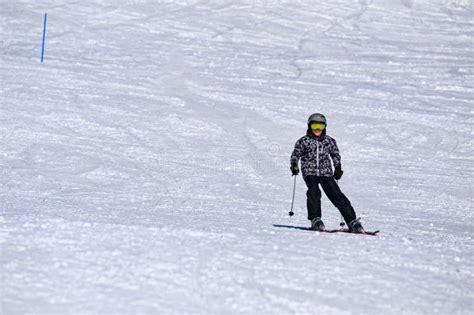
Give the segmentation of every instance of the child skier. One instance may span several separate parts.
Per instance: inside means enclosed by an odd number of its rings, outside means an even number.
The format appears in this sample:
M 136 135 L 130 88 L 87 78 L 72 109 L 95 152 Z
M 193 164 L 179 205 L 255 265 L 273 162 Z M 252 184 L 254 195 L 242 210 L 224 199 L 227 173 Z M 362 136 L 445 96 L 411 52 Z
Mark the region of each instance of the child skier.
M 290 170 L 295 177 L 299 172 L 298 162 L 301 158 L 301 167 L 303 177 L 308 188 L 307 193 L 307 203 L 308 219 L 311 220 L 311 230 L 325 230 L 324 224 L 321 218 L 321 193 L 319 186 L 320 184 L 329 199 L 340 212 L 348 226 L 351 232 L 362 233 L 364 230 L 361 224 L 356 218 L 355 212 L 350 202 L 340 189 L 336 181 L 342 177 L 343 173 L 341 166 L 341 159 L 337 145 L 335 140 L 326 134 L 326 130 L 327 122 L 325 116 L 319 113 L 315 113 L 310 116 L 308 120 L 308 127 L 306 135 L 301 138 L 296 142 L 294 150 L 291 156 L 291 165 Z M 331 164 L 331 158 L 335 168 L 334 175 Z

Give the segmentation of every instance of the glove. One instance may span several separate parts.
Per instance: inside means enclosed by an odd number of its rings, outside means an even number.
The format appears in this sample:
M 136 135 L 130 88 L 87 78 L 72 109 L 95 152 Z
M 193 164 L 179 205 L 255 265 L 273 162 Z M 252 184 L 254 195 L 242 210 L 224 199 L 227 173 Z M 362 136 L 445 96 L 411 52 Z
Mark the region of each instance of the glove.
M 297 161 L 292 161 L 291 164 L 290 169 L 292 173 L 292 176 L 295 176 L 299 174 L 299 170 L 298 163 Z
M 338 180 L 342 177 L 343 173 L 342 168 L 341 170 L 341 165 L 339 165 L 335 167 L 334 175 L 334 179 Z

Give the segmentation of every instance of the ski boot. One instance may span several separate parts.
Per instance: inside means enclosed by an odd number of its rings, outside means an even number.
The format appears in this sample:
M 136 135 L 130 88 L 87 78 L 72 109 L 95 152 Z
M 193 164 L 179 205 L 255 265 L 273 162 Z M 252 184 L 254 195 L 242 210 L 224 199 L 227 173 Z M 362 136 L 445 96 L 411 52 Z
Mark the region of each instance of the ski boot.
M 311 228 L 309 229 L 316 231 L 324 231 L 326 229 L 324 224 L 320 217 L 318 217 L 311 220 Z
M 365 231 L 360 222 L 359 223 L 360 218 L 357 218 L 349 223 L 348 228 L 349 226 L 349 231 L 352 233 L 364 233 Z

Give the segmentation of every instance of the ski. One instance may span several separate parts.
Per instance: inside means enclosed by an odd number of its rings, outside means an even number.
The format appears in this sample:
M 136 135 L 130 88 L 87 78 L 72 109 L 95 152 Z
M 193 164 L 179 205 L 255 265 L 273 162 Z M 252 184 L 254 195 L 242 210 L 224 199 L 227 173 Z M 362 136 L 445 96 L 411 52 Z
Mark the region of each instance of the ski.
M 347 228 L 331 229 L 327 229 L 320 231 L 316 231 L 311 229 L 307 227 L 288 225 L 284 225 L 274 224 L 273 227 L 284 228 L 296 229 L 300 230 L 317 232 L 326 233 L 338 233 L 338 232 L 355 234 L 370 235 L 374 236 L 378 234 L 380 232 L 379 230 L 373 231 L 369 231 L 365 230 L 364 232 L 360 233 L 352 232 Z
M 360 234 L 371 235 L 373 236 L 380 232 L 379 230 L 373 231 L 369 231 L 365 230 L 364 232 L 352 232 L 348 229 L 346 228 L 342 228 L 344 229 L 328 229 L 321 231 L 316 231 L 318 232 L 335 233 L 339 232 L 356 234 Z

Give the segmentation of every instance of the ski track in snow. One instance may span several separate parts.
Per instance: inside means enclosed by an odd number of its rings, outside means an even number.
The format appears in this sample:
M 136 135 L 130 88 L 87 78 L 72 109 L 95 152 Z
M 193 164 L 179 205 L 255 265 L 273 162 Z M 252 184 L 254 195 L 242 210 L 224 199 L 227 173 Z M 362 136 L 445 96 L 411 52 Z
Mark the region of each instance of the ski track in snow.
M 0 234 L 2 274 L 1 314 L 152 314 L 165 313 L 372 314 L 468 314 L 473 308 L 473 131 L 473 76 L 474 70 L 472 0 L 293 1 L 83 1 L 50 1 L 6 1 L 2 3 L 2 79 L 0 139 L 1 191 Z M 317 110 L 329 118 L 328 133 L 338 140 L 345 174 L 340 183 L 367 229 L 381 229 L 379 236 L 369 237 L 340 233 L 320 234 L 273 225 L 307 226 L 303 180 L 298 178 L 294 218 L 288 218 L 293 179 L 289 175 L 289 156 L 297 139 L 304 134 L 306 117 Z M 327 227 L 336 227 L 340 219 L 336 209 L 323 196 L 323 215 Z M 49 12 L 45 64 L 39 64 L 42 15 Z

